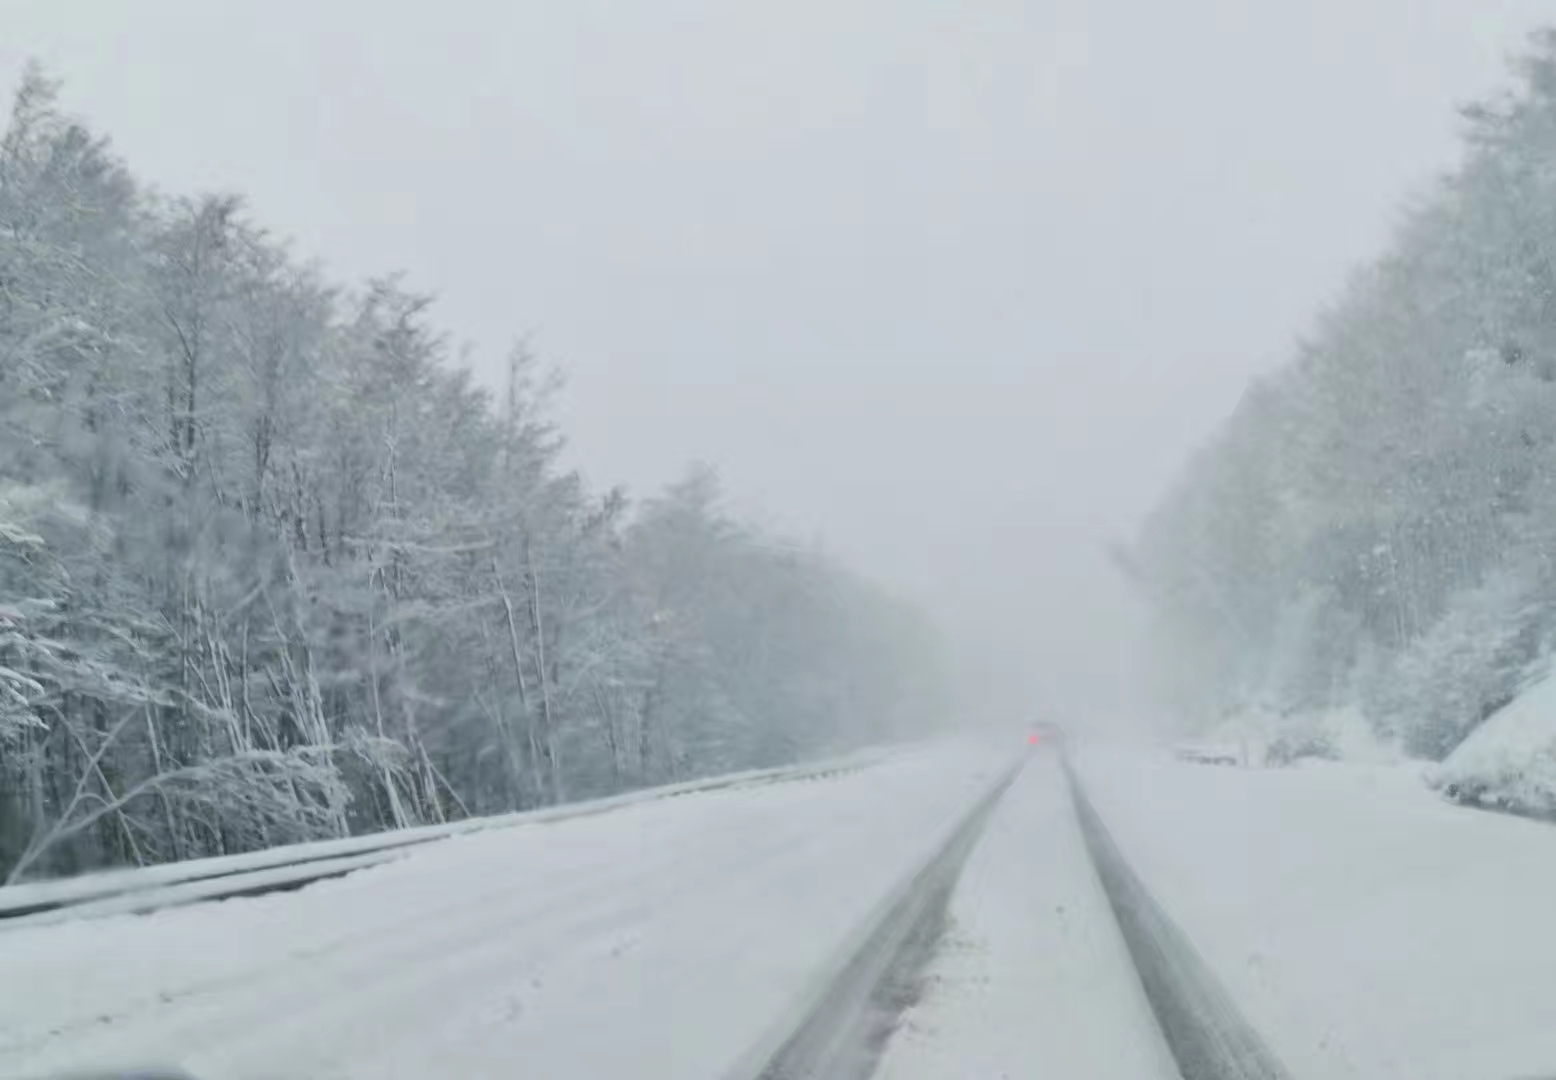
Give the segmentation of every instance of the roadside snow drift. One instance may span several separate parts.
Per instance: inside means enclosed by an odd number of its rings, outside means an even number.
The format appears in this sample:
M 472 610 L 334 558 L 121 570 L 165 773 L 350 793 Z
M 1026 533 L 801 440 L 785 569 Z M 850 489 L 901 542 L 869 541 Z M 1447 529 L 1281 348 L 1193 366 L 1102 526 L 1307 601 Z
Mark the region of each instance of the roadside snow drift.
M 1552 928 L 1552 897 L 1556 897 L 1556 827 L 1453 806 L 1428 791 L 1415 768 L 1314 764 L 1288 769 L 1215 768 L 1093 750 L 1078 762 L 1089 796 L 1129 862 L 1295 1077 L 1454 1080 L 1556 1075 L 1556 932 Z
M 1528 689 L 1488 719 L 1460 744 L 1433 773 L 1433 783 L 1457 799 L 1538 815 L 1556 815 L 1556 677 L 1548 677 Z

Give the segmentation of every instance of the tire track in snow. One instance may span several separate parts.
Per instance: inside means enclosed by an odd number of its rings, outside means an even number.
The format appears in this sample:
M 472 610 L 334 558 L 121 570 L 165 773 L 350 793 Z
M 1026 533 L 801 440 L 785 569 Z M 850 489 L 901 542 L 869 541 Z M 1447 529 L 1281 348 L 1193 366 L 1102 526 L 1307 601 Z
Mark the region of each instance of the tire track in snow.
M 1290 1080 L 1290 1076 L 1245 1018 L 1185 937 L 1132 871 L 1087 797 L 1070 763 L 1065 761 L 1065 771 L 1084 841 L 1155 1016 L 1184 1080 Z
M 853 937 L 829 976 L 816 982 L 765 1042 L 752 1050 L 729 1076 L 729 1080 L 859 1080 L 870 1076 L 898 1015 L 911 1003 L 917 991 L 918 976 L 939 942 L 950 897 L 962 868 L 998 802 L 1028 762 L 1026 757 L 1004 772 L 963 817 L 944 843 L 882 902 Z

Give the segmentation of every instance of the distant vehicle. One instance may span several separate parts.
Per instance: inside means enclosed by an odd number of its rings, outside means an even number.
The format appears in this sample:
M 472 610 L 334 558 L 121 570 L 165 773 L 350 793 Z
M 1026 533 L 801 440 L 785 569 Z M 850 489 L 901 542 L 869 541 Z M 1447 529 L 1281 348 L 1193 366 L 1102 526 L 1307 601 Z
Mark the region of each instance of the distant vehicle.
M 1034 746 L 1045 744 L 1061 744 L 1065 736 L 1064 730 L 1059 724 L 1043 721 L 1039 721 L 1032 724 L 1029 729 L 1028 738 L 1029 745 Z

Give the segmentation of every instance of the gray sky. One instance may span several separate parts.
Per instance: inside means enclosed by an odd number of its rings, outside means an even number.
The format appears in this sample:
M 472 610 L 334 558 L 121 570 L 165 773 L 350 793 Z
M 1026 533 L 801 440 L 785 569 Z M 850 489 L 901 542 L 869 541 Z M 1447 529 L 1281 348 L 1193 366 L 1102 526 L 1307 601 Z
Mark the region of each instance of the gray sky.
M 741 504 L 919 595 L 939 611 L 991 685 L 1073 709 L 1121 707 L 1135 661 L 1123 591 L 1097 554 L 1099 542 L 1130 531 L 1189 451 L 1233 405 L 1248 376 L 1274 363 L 1355 262 L 1381 245 L 1400 199 L 1453 160 L 1456 103 L 1489 92 L 1548 0 L 1327 0 L 1259 5 L 1240 0 L 745 0 L 520 0 L 227 0 L 3 0 L 0 77 L 13 84 L 27 55 L 66 80 L 66 103 L 112 137 L 139 176 L 172 190 L 233 189 L 249 196 L 257 218 L 349 278 L 400 268 L 441 296 L 440 319 L 478 347 L 472 363 L 492 377 L 509 339 L 524 331 L 571 375 L 565 418 L 576 461 L 596 484 L 651 490 L 696 457 L 718 464 Z

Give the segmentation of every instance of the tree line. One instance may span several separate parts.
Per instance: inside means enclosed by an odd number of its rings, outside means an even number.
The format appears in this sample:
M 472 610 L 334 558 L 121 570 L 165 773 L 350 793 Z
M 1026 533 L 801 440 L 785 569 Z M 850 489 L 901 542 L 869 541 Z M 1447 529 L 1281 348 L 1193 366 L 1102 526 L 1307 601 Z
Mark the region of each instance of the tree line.
M 1440 757 L 1542 669 L 1556 625 L 1556 29 L 1534 34 L 1507 93 L 1463 109 L 1464 152 L 1460 165 L 1408 207 L 1386 252 L 1356 273 L 1281 370 L 1253 384 L 1212 442 L 1197 455 L 1120 560 L 1151 603 L 1160 646 L 1162 687 L 1182 715 L 1201 723 L 1252 709 L 1290 724 L 1334 708 L 1358 709 L 1379 733 L 1426 757 Z
M 715 474 L 702 468 L 638 505 L 619 490 L 592 492 L 561 463 L 562 441 L 547 406 L 557 382 L 521 344 L 510 353 L 503 389 L 490 394 L 454 363 L 429 301 L 392 276 L 342 288 L 257 226 L 236 196 L 163 197 L 138 184 L 107 142 L 61 111 L 57 85 L 33 66 L 20 84 L 0 147 L 0 881 L 175 860 L 525 808 L 740 767 L 757 767 L 925 730 L 943 715 L 946 694 L 935 631 L 920 612 L 815 551 L 762 533 L 727 513 Z

